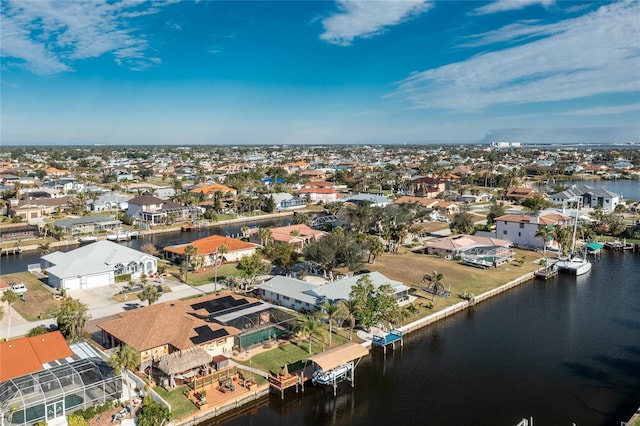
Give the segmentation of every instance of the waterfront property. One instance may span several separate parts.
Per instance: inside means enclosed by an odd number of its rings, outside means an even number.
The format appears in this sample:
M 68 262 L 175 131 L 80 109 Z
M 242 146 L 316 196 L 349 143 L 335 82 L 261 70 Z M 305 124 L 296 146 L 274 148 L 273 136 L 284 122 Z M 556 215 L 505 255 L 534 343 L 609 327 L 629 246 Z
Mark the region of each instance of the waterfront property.
M 141 371 L 149 369 L 151 374 L 157 374 L 161 371 L 169 372 L 168 376 L 159 377 L 160 381 L 168 380 L 170 388 L 174 386 L 177 380 L 196 376 L 202 367 L 210 368 L 214 363 L 217 370 L 232 354 L 234 349 L 243 350 L 271 339 L 289 334 L 296 326 L 295 317 L 284 312 L 269 304 L 256 299 L 229 293 L 220 294 L 182 301 L 174 301 L 156 304 L 146 307 L 118 313 L 118 318 L 98 324 L 98 328 L 102 330 L 101 344 L 108 348 L 126 344 L 137 350 L 140 354 L 141 363 L 139 367 Z
M 203 210 L 198 207 L 186 206 L 170 201 L 161 199 L 147 194 L 130 199 L 128 202 L 127 215 L 133 219 L 147 226 L 153 226 L 168 223 L 178 223 L 188 221 L 197 221 Z
M 56 419 L 64 418 L 69 413 L 122 398 L 122 377 L 114 374 L 113 368 L 99 358 L 98 354 L 86 343 L 76 344 L 69 346 L 59 330 L 38 336 L 15 339 L 8 342 L 0 343 L 0 412 L 2 416 L 1 423 L 7 425 L 29 425 L 39 422 L 52 422 Z
M 540 227 L 559 226 L 569 225 L 571 222 L 571 217 L 556 213 L 550 213 L 546 214 L 508 214 L 495 218 L 496 226 L 496 237 L 511 241 L 517 246 L 540 249 L 558 246 L 555 241 L 547 241 L 536 235 Z
M 508 248 L 512 245 L 511 241 L 495 238 L 470 235 L 455 235 L 450 237 L 436 239 L 425 243 L 425 250 L 427 254 L 439 256 L 448 259 L 453 259 L 472 248 L 487 247 L 501 247 L 507 249 L 497 255 L 500 259 L 504 258 L 508 259 L 513 257 L 513 252 Z
M 610 192 L 603 188 L 595 188 L 587 185 L 580 184 L 578 185 L 573 185 L 566 190 L 552 195 L 548 198 L 553 202 L 564 207 L 568 203 L 580 200 L 585 207 L 592 207 L 600 206 L 605 211 L 613 211 L 617 205 L 622 203 L 622 196 L 618 194 Z
M 87 233 L 97 233 L 102 231 L 113 230 L 117 229 L 121 225 L 122 221 L 101 215 L 93 215 L 67 219 L 53 222 L 53 226 L 66 234 L 73 235 Z
M 316 241 L 325 236 L 327 232 L 314 229 L 304 224 L 297 224 L 281 227 L 271 228 L 271 239 L 276 242 L 281 242 L 293 245 L 298 251 L 302 250 L 304 246 L 311 242 Z M 249 240 L 257 243 L 260 242 L 260 236 L 258 232 L 252 232 Z
M 338 280 L 327 282 L 323 284 L 318 284 L 283 276 L 277 276 L 263 283 L 256 286 L 263 298 L 268 301 L 302 312 L 314 311 L 319 308 L 324 301 L 335 302 L 339 300 L 348 300 L 350 291 L 361 277 L 366 276 L 370 278 L 375 288 L 379 287 L 384 284 L 389 284 L 398 300 L 409 300 L 409 287 L 398 281 L 391 280 L 378 272 L 372 272 L 367 274 L 358 275 Z
M 83 246 L 68 252 L 57 251 L 41 257 L 41 268 L 46 271 L 48 278 L 48 285 L 55 288 L 61 288 L 69 290 L 94 288 L 114 284 L 117 276 L 130 274 L 133 279 L 139 278 L 143 274 L 149 276 L 157 273 L 157 258 L 142 252 L 108 241 L 104 240 Z
M 201 267 L 205 267 L 214 265 L 218 263 L 239 261 L 242 257 L 253 255 L 260 245 L 233 238 L 217 235 L 211 236 L 196 240 L 189 244 L 184 244 L 168 246 L 163 249 L 167 260 L 178 263 L 185 261 L 187 257 L 186 248 L 191 245 L 197 249 L 197 255 L 202 257 Z M 220 251 L 223 246 L 227 250 Z
M 17 241 L 27 239 L 31 239 L 35 238 L 39 236 L 39 229 L 37 225 L 31 225 L 27 223 L 12 223 L 10 224 L 4 224 L 0 225 L 0 241 Z

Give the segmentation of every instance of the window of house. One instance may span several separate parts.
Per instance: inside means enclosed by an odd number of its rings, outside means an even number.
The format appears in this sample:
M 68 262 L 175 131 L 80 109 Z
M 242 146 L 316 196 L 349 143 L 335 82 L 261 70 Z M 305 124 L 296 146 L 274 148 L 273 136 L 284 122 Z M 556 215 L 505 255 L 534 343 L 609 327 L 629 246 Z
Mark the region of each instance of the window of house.
M 286 300 L 290 300 L 290 298 L 286 296 L 283 296 L 283 299 Z
M 524 229 L 524 223 L 520 223 L 519 226 L 521 229 Z
M 226 339 L 221 339 L 216 342 L 216 343 L 218 346 L 223 345 L 226 343 Z
M 503 234 L 506 235 L 507 235 L 507 230 L 503 230 Z
M 521 232 L 518 232 L 518 236 L 520 237 L 521 236 Z

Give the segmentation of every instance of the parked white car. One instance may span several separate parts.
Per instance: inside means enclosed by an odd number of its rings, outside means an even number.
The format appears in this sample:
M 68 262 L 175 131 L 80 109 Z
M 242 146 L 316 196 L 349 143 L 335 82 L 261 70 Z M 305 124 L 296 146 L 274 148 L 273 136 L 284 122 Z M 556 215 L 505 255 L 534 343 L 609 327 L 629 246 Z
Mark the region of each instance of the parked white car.
M 28 290 L 24 284 L 20 283 L 11 283 L 10 286 L 11 290 L 18 294 L 23 294 L 28 291 Z

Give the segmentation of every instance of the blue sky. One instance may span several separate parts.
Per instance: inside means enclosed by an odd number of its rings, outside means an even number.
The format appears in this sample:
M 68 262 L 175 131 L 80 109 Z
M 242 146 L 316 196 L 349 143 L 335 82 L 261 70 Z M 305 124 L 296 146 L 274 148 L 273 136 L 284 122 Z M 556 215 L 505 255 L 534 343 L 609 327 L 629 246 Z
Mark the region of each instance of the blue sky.
M 212 1 L 110 1 L 2 0 L 0 140 L 1 145 L 60 144 L 370 144 L 475 142 L 501 140 L 532 142 L 640 142 L 640 1 L 603 2 L 536 0 L 457 1 Z

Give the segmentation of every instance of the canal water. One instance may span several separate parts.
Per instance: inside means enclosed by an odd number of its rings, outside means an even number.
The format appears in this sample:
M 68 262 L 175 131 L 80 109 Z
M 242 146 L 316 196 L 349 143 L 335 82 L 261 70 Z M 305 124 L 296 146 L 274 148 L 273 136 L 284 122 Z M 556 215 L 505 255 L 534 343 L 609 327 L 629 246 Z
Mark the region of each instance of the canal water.
M 159 248 L 167 246 L 188 243 L 194 240 L 216 234 L 221 235 L 227 235 L 233 237 L 241 236 L 243 226 L 252 227 L 274 227 L 290 225 L 292 217 L 288 215 L 281 218 L 275 218 L 215 226 L 207 228 L 196 229 L 186 232 L 175 231 L 149 235 L 142 238 L 118 243 L 138 250 L 144 243 L 151 243 Z M 41 255 L 40 251 L 31 251 L 16 255 L 0 256 L 0 274 L 6 274 L 26 271 L 29 264 L 34 264 L 39 263 Z M 79 247 L 79 245 L 57 248 L 55 250 L 66 252 Z
M 561 275 L 548 281 L 533 281 L 406 337 L 403 348 L 384 356 L 376 350 L 357 366 L 354 389 L 346 382 L 340 384 L 335 399 L 331 388 L 308 386 L 303 393 L 288 392 L 284 403 L 277 394 L 264 399 L 263 405 L 230 420 L 213 419 L 201 425 L 225 424 L 229 426 L 268 425 L 435 425 L 514 426 L 523 418 L 533 417 L 535 426 L 581 425 L 619 426 L 621 421 L 627 420 L 640 404 L 640 254 L 629 252 L 604 252 L 601 258 L 595 259 L 592 272 L 580 277 Z
M 523 418 L 533 417 L 536 425 L 592 425 L 619 426 L 640 404 L 640 253 L 605 251 L 587 275 L 579 277 L 560 275 L 548 281 L 533 281 L 478 305 L 467 311 L 406 336 L 403 348 L 384 356 L 376 351 L 362 361 L 356 370 L 355 388 L 342 382 L 336 398 L 329 387 L 306 387 L 305 392 L 297 395 L 291 390 L 284 401 L 274 395 L 264 399 L 247 413 L 234 417 L 212 419 L 201 426 L 224 424 L 231 426 L 268 425 L 444 425 L 513 426 Z M 215 233 L 233 235 L 240 232 L 241 224 L 192 232 L 159 234 L 126 243 L 135 248 L 148 241 L 158 246 L 181 243 Z M 2 273 L 25 270 L 28 263 L 38 263 L 39 253 L 2 257 Z M 289 217 L 279 222 L 260 222 L 259 226 L 286 225 Z

